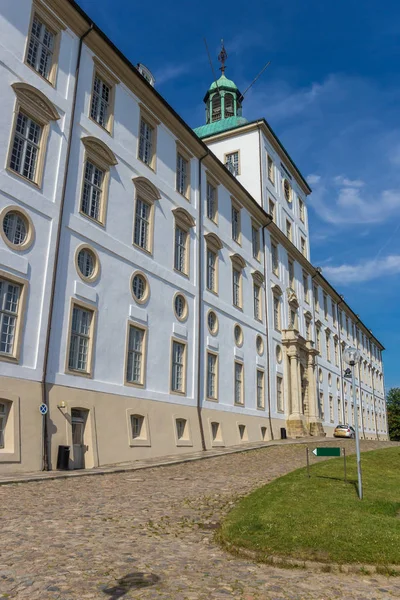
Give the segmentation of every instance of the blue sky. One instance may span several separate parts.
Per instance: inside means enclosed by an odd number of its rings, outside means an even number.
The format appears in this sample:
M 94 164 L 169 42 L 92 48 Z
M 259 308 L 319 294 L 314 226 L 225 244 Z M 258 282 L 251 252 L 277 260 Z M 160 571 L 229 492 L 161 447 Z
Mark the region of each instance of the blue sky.
M 338 0 L 334 2 L 287 0 L 250 0 L 246 3 L 201 1 L 143 2 L 120 0 L 79 0 L 79 4 L 133 63 L 142 62 L 156 75 L 158 90 L 191 127 L 204 124 L 203 97 L 213 78 L 203 41 L 206 36 L 216 70 L 220 39 L 224 38 L 229 57 L 226 74 L 243 91 L 269 59 L 271 65 L 247 95 L 243 107 L 243 115 L 250 120 L 262 117 L 267 119 L 312 187 L 313 193 L 308 201 L 312 263 L 322 267 L 324 273 L 386 348 L 384 355 L 386 387 L 400 386 L 400 313 L 398 309 L 400 282 L 400 4 L 394 0 L 386 0 L 384 5 L 376 0 Z

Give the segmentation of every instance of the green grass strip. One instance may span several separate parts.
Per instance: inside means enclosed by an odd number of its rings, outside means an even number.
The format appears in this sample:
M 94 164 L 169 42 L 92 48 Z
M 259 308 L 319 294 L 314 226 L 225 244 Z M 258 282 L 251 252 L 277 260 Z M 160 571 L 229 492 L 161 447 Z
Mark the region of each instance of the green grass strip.
M 348 484 L 344 482 L 343 459 L 333 459 L 311 465 L 311 479 L 306 477 L 306 469 L 297 470 L 266 485 L 241 500 L 229 514 L 223 524 L 220 533 L 221 541 L 262 554 L 305 560 L 340 563 L 354 563 L 382 565 L 400 565 L 400 448 L 393 447 L 362 454 L 362 465 L 364 496 L 362 502 L 358 499 L 356 485 L 357 481 L 356 460 L 354 455 L 347 458 Z

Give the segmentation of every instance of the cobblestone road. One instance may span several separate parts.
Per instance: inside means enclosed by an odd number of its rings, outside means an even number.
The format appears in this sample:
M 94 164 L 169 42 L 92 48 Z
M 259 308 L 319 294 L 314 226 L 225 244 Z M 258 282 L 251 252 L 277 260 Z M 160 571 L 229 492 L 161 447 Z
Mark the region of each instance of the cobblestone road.
M 293 469 L 304 465 L 304 446 L 288 445 L 268 448 L 196 462 L 120 474 L 15 484 L 1 487 L 0 597 L 36 600 L 130 599 L 211 600 L 232 598 L 246 600 L 288 600 L 341 598 L 363 600 L 400 598 L 400 578 L 322 573 L 309 570 L 284 570 L 233 557 L 221 550 L 213 541 L 215 526 L 239 496 Z M 373 442 L 362 442 L 362 449 L 372 449 L 379 444 Z M 345 441 L 349 448 L 354 446 L 353 442 Z

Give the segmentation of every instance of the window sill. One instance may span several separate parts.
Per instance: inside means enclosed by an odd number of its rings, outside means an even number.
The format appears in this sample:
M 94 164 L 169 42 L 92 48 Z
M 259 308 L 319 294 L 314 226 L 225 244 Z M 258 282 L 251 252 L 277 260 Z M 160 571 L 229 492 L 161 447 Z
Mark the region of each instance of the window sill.
M 82 377 L 90 379 L 94 378 L 93 377 L 92 373 L 77 371 L 79 370 L 66 369 L 65 372 L 65 374 L 75 376 Z
M 176 446 L 179 447 L 192 447 L 193 445 L 192 441 L 190 440 L 177 440 L 176 442 Z
M 151 257 L 153 257 L 153 255 L 152 251 L 147 249 L 140 246 L 134 242 L 132 242 L 132 246 L 138 250 L 146 254 Z
M 99 127 L 111 137 L 113 137 L 112 131 L 112 127 L 109 129 L 106 127 L 102 125 L 97 121 L 94 119 L 89 115 L 89 120 L 96 124 Z M 113 116 L 110 116 L 110 120 L 112 117 Z
M 55 80 L 57 75 L 57 71 L 55 71 L 54 76 L 50 79 L 48 79 L 39 73 L 35 68 L 30 65 L 24 60 L 24 65 L 37 75 L 39 76 L 42 81 L 44 81 L 52 87 L 55 88 Z M 51 70 L 55 67 L 52 65 Z
M 147 163 L 138 156 L 137 155 L 137 160 L 142 164 L 149 168 L 153 173 L 156 173 L 156 164 L 149 164 Z M 154 157 L 152 158 L 152 162 L 156 163 L 156 157 Z
M 151 447 L 151 443 L 149 440 L 145 439 L 132 439 L 134 440 L 130 440 L 129 446 L 132 447 L 136 447 L 134 446 L 140 447 Z
M 205 401 L 216 403 L 218 403 L 218 398 L 212 398 L 207 396 L 205 399 L 207 400 Z
M 181 276 L 182 276 L 189 280 L 190 278 L 189 274 L 186 273 L 177 269 L 174 266 L 174 272 Z
M 105 228 L 105 222 L 103 221 L 98 220 L 85 213 L 80 209 L 79 210 L 79 214 L 81 215 L 86 219 L 87 219 L 93 223 L 102 227 Z
M 225 447 L 225 443 L 222 441 L 212 441 L 212 447 Z
M 17 364 L 19 363 L 19 358 L 16 356 L 4 354 L 0 354 L 0 361 L 12 363 Z
M 8 166 L 6 170 L 10 175 L 15 177 L 30 185 L 38 191 L 41 191 L 41 183 L 31 180 L 23 175 L 12 169 Z

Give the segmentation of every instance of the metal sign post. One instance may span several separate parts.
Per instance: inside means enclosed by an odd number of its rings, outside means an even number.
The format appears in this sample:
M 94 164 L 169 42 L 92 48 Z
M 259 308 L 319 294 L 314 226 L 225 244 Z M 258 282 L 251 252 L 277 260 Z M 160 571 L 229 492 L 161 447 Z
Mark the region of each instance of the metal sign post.
M 347 473 L 346 456 L 346 450 L 347 449 L 343 448 L 344 466 L 344 480 L 346 484 L 347 482 Z
M 307 445 L 306 449 L 306 453 L 307 469 L 307 473 L 309 479 L 310 477 L 310 473 L 309 456 L 309 449 Z

